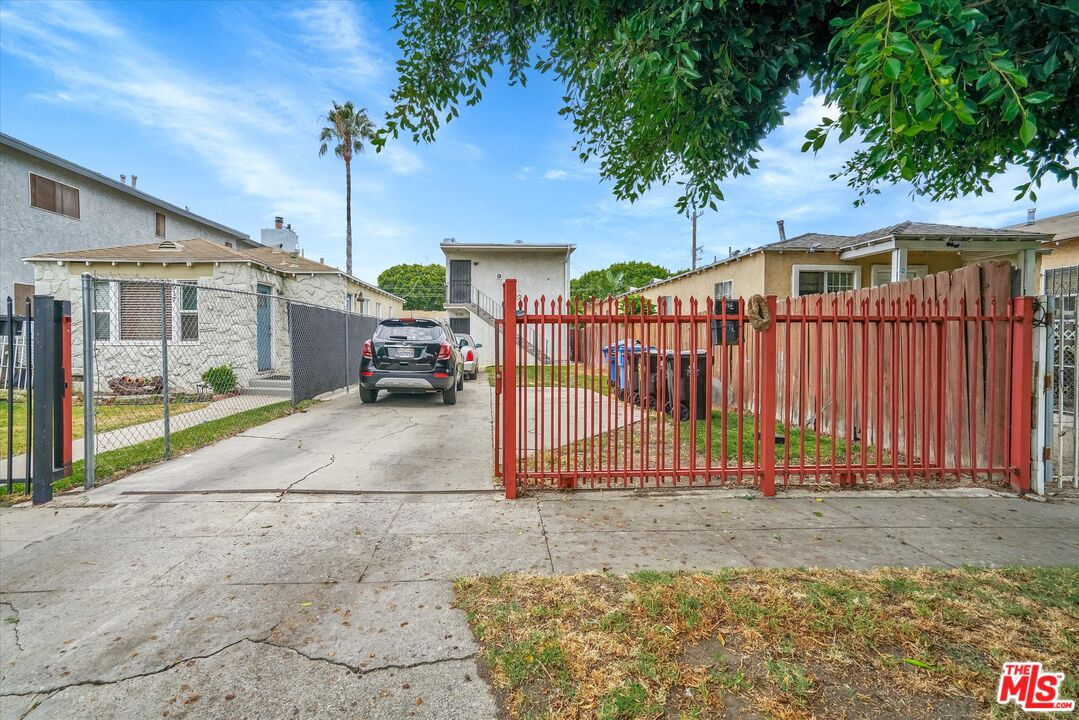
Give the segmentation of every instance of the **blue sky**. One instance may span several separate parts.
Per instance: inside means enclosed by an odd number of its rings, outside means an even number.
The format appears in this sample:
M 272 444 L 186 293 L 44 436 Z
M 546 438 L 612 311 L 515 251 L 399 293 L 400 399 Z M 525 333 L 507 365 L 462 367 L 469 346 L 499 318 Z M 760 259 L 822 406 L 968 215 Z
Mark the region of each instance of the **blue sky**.
M 344 176 L 340 160 L 318 157 L 318 132 L 331 100 L 351 99 L 379 121 L 388 105 L 397 55 L 390 2 L 266 2 L 4 2 L 0 6 L 0 130 L 109 176 L 138 174 L 139 188 L 255 236 L 279 214 L 292 223 L 308 256 L 344 265 Z M 616 201 L 592 164 L 582 165 L 572 151 L 571 124 L 557 115 L 561 90 L 551 79 L 533 75 L 525 89 L 493 81 L 483 102 L 443 129 L 434 144 L 417 146 L 406 140 L 353 162 L 355 273 L 369 279 L 396 262 L 443 262 L 437 243 L 446 236 L 463 241 L 575 242 L 574 274 L 622 260 L 650 260 L 674 269 L 689 266 L 689 222 L 672 208 L 678 189 L 660 187 L 635 204 Z M 705 260 L 776 239 L 776 219 L 785 218 L 788 235 L 811 231 L 853 234 L 907 219 L 996 227 L 1023 221 L 1029 202 L 1014 203 L 1011 190 L 1024 177 L 1017 170 L 995 181 L 998 193 L 940 204 L 910 197 L 908 187 L 890 188 L 863 207 L 852 208 L 853 192 L 828 178 L 850 152 L 849 146 L 828 146 L 818 157 L 799 153 L 803 133 L 826 112 L 820 97 L 792 95 L 788 100 L 789 122 L 766 140 L 758 173 L 723 185 L 727 201 L 699 221 Z M 1037 205 L 1039 217 L 1079 208 L 1079 196 L 1068 184 L 1043 188 Z

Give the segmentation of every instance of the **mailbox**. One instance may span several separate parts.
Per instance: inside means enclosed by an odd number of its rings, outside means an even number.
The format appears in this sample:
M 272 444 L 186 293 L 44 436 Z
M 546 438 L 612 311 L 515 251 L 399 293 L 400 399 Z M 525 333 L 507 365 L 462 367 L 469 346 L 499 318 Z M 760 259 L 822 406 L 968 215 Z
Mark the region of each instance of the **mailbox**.
M 740 341 L 740 335 L 741 319 L 738 299 L 724 299 L 714 299 L 714 315 L 729 315 L 727 319 L 719 318 L 713 319 L 711 330 L 713 345 L 737 345 Z

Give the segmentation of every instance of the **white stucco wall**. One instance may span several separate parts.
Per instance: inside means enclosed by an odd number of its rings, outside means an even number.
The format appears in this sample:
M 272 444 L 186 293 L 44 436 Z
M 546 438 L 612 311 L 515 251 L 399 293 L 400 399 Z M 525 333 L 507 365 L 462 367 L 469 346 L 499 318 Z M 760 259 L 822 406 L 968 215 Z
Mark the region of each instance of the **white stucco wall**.
M 511 243 L 503 248 L 487 248 L 442 246 L 446 258 L 447 282 L 451 282 L 450 271 L 450 260 L 471 260 L 471 281 L 473 286 L 495 302 L 501 304 L 503 296 L 502 284 L 505 279 L 513 278 L 517 280 L 517 292 L 519 297 L 528 299 L 530 308 L 543 296 L 549 301 L 568 297 L 570 277 L 569 256 L 565 248 L 545 248 L 515 247 Z M 494 362 L 495 329 L 479 316 L 471 313 L 466 308 L 448 308 L 451 317 L 470 314 L 471 333 L 476 341 L 484 346 L 480 351 L 481 362 L 484 366 Z M 563 333 L 560 353 L 554 351 L 558 345 L 552 337 L 552 331 L 548 327 L 546 337 L 552 338 L 550 355 L 558 362 L 566 355 L 566 341 Z
M 34 270 L 22 258 L 47 253 L 155 242 L 155 211 L 166 214 L 166 238 L 179 240 L 200 237 L 216 242 L 240 243 L 237 238 L 209 225 L 198 223 L 143 200 L 5 145 L 0 147 L 0 299 L 10 293 L 14 282 L 34 283 Z M 30 206 L 29 176 L 31 172 L 79 189 L 80 218 L 76 219 Z
M 72 302 L 73 328 L 72 349 L 74 374 L 81 377 L 83 370 L 83 335 L 81 273 L 88 272 L 100 278 L 184 281 L 195 281 L 201 288 L 198 294 L 199 337 L 197 341 L 179 341 L 178 332 L 169 343 L 169 377 L 174 392 L 193 391 L 207 368 L 223 365 L 232 367 L 242 388 L 258 376 L 266 374 L 287 374 L 291 373 L 287 301 L 294 300 L 341 309 L 344 293 L 341 276 L 324 275 L 285 277 L 252 264 L 230 263 L 177 264 L 162 266 L 99 263 L 95 264 L 40 262 L 35 264 L 37 292 Z M 110 341 L 98 341 L 95 346 L 95 390 L 104 393 L 109 392 L 108 380 L 124 375 L 144 377 L 162 374 L 161 341 L 122 341 L 115 332 Z M 269 286 L 271 369 L 261 373 L 258 368 L 257 307 L 258 299 L 254 294 L 259 284 Z M 178 324 L 178 307 L 173 314 L 173 322 Z M 156 315 L 157 305 L 146 310 Z

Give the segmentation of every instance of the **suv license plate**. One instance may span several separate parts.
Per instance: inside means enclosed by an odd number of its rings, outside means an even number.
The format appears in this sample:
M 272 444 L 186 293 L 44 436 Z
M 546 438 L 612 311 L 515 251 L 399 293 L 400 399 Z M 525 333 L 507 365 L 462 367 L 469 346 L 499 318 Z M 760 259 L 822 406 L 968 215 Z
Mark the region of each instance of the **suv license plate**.
M 414 354 L 412 348 L 397 348 L 394 352 L 394 357 L 402 359 L 410 359 L 414 358 Z

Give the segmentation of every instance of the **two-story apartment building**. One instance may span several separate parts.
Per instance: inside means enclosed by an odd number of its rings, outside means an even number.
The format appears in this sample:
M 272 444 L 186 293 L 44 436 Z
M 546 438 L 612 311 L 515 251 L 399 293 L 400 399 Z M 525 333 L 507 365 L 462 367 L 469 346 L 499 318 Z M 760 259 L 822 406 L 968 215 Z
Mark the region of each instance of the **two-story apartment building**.
M 34 268 L 22 259 L 43 254 L 201 238 L 225 247 L 240 250 L 262 247 L 248 235 L 138 190 L 136 177 L 117 181 L 7 135 L 0 133 L 0 299 L 8 295 L 23 296 L 29 293 L 34 281 Z
M 576 246 L 571 244 L 529 244 L 518 242 L 505 244 L 483 243 L 461 243 L 450 240 L 440 244 L 446 259 L 447 281 L 446 307 L 451 327 L 457 332 L 467 332 L 484 347 L 480 352 L 480 365 L 490 365 L 494 360 L 495 320 L 502 316 L 503 280 L 516 278 L 518 296 L 536 300 L 543 296 L 550 300 L 569 297 L 570 257 Z M 551 357 L 552 349 L 542 350 L 547 360 Z

